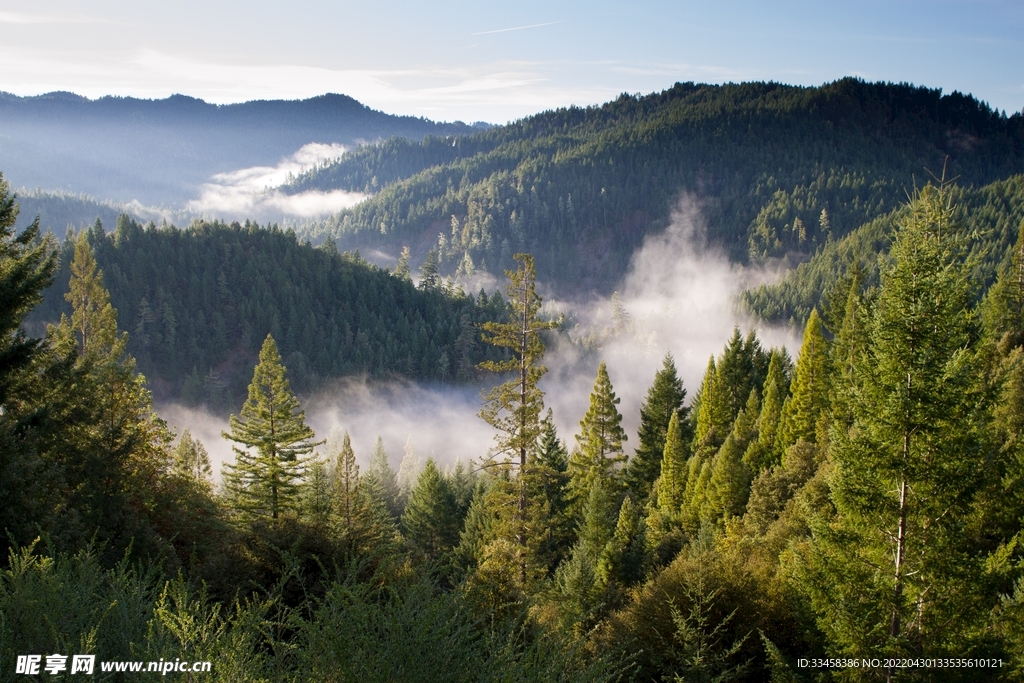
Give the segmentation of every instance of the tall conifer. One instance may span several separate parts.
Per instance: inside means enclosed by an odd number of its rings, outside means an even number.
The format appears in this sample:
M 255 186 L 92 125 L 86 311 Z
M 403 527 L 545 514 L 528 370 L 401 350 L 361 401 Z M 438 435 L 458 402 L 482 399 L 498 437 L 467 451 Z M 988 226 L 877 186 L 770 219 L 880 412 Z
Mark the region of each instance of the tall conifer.
M 638 447 L 624 469 L 624 479 L 635 500 L 643 502 L 649 496 L 653 483 L 658 479 L 666 445 L 666 437 L 672 417 L 677 416 L 677 435 L 688 450 L 692 436 L 688 417 L 689 409 L 683 406 L 686 395 L 682 380 L 678 377 L 672 354 L 666 354 L 662 368 L 657 372 L 640 411 L 640 424 L 638 430 Z
M 628 438 L 621 426 L 622 417 L 617 407 L 621 400 L 615 394 L 607 370 L 606 364 L 602 361 L 599 366 L 593 390 L 590 397 L 590 405 L 580 424 L 580 432 L 576 437 L 578 446 L 569 459 L 570 484 L 577 506 L 581 505 L 597 481 L 608 490 L 618 488 L 617 466 L 625 460 L 622 445 Z
M 235 463 L 226 465 L 225 481 L 238 511 L 251 516 L 277 519 L 286 511 L 294 508 L 305 466 L 305 457 L 319 444 L 313 441 L 315 433 L 305 423 L 305 414 L 289 386 L 277 347 L 272 337 L 268 335 L 262 346 L 247 399 L 238 416 L 232 415 L 229 420 L 230 432 L 221 432 L 224 438 L 243 447 L 233 446 L 236 457 Z

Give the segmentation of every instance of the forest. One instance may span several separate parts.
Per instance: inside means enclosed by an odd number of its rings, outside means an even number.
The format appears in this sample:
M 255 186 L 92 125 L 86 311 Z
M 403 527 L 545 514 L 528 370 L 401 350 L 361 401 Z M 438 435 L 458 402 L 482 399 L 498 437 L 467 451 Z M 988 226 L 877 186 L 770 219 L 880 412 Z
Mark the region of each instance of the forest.
M 170 226 L 141 225 L 123 213 L 109 234 L 99 220 L 79 235 L 71 232 L 62 243 L 53 285 L 27 321 L 40 331 L 72 311 L 63 294 L 78 239 L 86 239 L 95 256 L 123 328 L 131 332 L 127 346 L 157 397 L 224 413 L 243 401 L 262 339 L 270 332 L 278 341 L 296 389 L 305 392 L 319 388 L 330 379 L 349 375 L 463 383 L 477 376 L 476 365 L 494 353 L 478 340 L 474 325 L 506 315 L 502 294 L 468 296 L 428 267 L 420 269 L 417 286 L 413 284 L 407 260 L 397 263 L 394 274 L 370 265 L 356 253 L 340 254 L 331 240 L 316 248 L 297 239 L 295 232 L 251 223 L 193 222 L 186 230 Z
M 281 189 L 293 192 L 341 189 L 372 194 L 367 201 L 302 229 L 315 242 L 334 237 L 343 250 L 376 248 L 395 253 L 409 245 L 417 262 L 433 251 L 443 274 L 484 270 L 500 276 L 517 252 L 533 253 L 541 279 L 563 297 L 595 290 L 610 294 L 627 269 L 632 254 L 646 236 L 669 224 L 681 194 L 699 201 L 708 239 L 740 263 L 801 262 L 820 248 L 899 208 L 913 188 L 943 174 L 967 188 L 978 188 L 1021 172 L 1024 155 L 1024 115 L 999 113 L 971 96 L 902 84 L 869 83 L 849 77 L 820 87 L 797 87 L 771 83 L 712 85 L 680 83 L 665 91 L 644 96 L 626 94 L 600 107 L 558 109 L 465 136 L 427 136 L 421 141 L 396 139 L 352 150 L 336 161 L 312 169 Z
M 547 255 L 509 254 L 504 296 L 471 298 L 446 289 L 436 271 L 416 288 L 408 279 L 408 260 L 392 274 L 271 227 L 201 224 L 182 230 L 139 226 L 126 217 L 109 236 L 97 225 L 58 244 L 35 225 L 16 235 L 17 201 L 0 185 L 0 288 L 0 512 L 7 556 L 0 574 L 0 680 L 18 680 L 11 665 L 17 653 L 91 653 L 101 660 L 209 660 L 216 680 L 672 681 L 1024 680 L 1024 486 L 1024 220 L 996 235 L 980 229 L 997 196 L 1019 197 L 1015 180 L 974 191 L 941 181 L 922 183 L 903 204 L 881 202 L 874 223 L 885 249 L 874 261 L 834 256 L 838 274 L 817 300 L 793 293 L 783 315 L 806 321 L 799 353 L 763 346 L 755 331 L 737 330 L 710 359 L 700 387 L 685 387 L 669 354 L 639 406 L 623 406 L 601 362 L 577 433 L 560 435 L 540 389 L 545 351 L 559 323 L 543 316 L 537 286 Z M 281 296 L 280 316 L 307 302 L 289 300 L 288 277 L 319 277 L 324 291 L 349 286 L 348 302 L 381 297 L 382 308 L 353 313 L 354 320 L 377 319 L 391 308 L 455 346 L 419 346 L 409 372 L 438 373 L 437 354 L 457 348 L 460 329 L 471 330 L 475 347 L 464 368 L 497 379 L 481 400 L 480 417 L 496 435 L 487 458 L 446 468 L 407 456 L 395 472 L 381 443 L 369 454 L 354 454 L 349 433 L 313 434 L 290 382 L 310 382 L 319 361 L 303 336 L 305 318 L 247 330 Z M 173 434 L 153 410 L 151 389 L 137 368 L 175 362 L 169 353 L 192 336 L 219 336 L 245 366 L 245 399 L 233 395 L 227 439 L 236 447 L 220 483 L 213 481 L 207 448 L 188 433 Z M 152 269 L 152 288 L 119 292 L 131 267 Z M 157 287 L 162 281 L 194 293 L 183 316 Z M 204 263 L 174 259 L 205 239 L 216 245 Z M 637 444 L 630 444 L 621 421 L 626 410 L 640 412 Z M 1011 122 L 989 111 L 981 120 L 1002 135 Z M 608 108 L 637 109 L 648 101 L 625 98 Z M 168 305 L 177 321 L 172 343 L 167 336 Z M 817 666 L 822 659 L 880 664 Z M 202 307 L 227 295 L 210 318 Z M 363 371 L 385 367 L 363 356 Z M 323 325 L 313 304 L 308 325 Z M 203 314 L 207 329 L 188 329 Z

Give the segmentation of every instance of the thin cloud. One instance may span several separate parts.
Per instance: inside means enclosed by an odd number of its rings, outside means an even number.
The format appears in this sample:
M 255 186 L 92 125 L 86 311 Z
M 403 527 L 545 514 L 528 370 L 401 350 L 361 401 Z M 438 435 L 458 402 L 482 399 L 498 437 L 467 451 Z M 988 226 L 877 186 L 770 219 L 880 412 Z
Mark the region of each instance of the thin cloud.
M 556 21 L 530 25 L 514 27 L 492 30 L 477 32 L 468 35 L 474 36 L 494 34 L 543 27 L 557 24 L 564 23 L 564 20 L 560 20 Z
M 108 20 L 74 15 L 47 15 L 31 14 L 11 12 L 0 12 L 0 23 L 13 24 L 104 24 L 115 23 Z

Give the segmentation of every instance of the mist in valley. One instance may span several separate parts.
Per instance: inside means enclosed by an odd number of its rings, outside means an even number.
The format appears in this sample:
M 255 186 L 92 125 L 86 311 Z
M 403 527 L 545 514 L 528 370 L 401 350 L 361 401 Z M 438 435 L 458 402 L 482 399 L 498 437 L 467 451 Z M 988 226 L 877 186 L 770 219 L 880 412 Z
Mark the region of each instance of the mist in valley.
M 701 381 L 709 356 L 719 354 L 737 325 L 745 335 L 754 323 L 735 306 L 736 295 L 744 289 L 774 277 L 774 272 L 733 265 L 722 251 L 707 244 L 698 201 L 686 196 L 679 204 L 666 231 L 649 236 L 633 256 L 628 273 L 613 297 L 596 297 L 572 302 L 545 298 L 544 315 L 565 318 L 567 325 L 549 341 L 544 361 L 549 371 L 541 382 L 546 407 L 551 407 L 560 436 L 571 450 L 580 420 L 587 409 L 598 363 L 606 361 L 629 438 L 624 448 L 629 455 L 635 447 L 640 405 L 667 352 L 672 354 L 691 400 Z M 494 431 L 478 417 L 484 391 L 480 387 L 372 381 L 346 377 L 302 400 L 307 420 L 321 441 L 335 428 L 349 432 L 358 462 L 366 466 L 378 435 L 382 437 L 391 465 L 397 470 L 406 450 L 411 448 L 421 465 L 430 456 L 442 467 L 481 461 L 493 445 Z M 228 427 L 227 420 L 199 410 L 168 403 L 158 407 L 159 414 L 177 431 L 188 429 L 207 446 L 218 479 L 223 463 L 234 461 L 231 444 L 220 436 Z M 765 347 L 785 345 L 793 352 L 798 341 L 789 329 L 757 328 L 757 335 Z

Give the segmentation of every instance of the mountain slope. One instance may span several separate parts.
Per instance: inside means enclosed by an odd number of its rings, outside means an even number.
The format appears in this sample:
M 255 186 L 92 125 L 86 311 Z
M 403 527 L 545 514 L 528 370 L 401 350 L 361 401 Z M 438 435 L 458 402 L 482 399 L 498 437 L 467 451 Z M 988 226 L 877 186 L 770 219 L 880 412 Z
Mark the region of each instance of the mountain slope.
M 179 398 L 218 410 L 237 405 L 244 397 L 259 349 L 267 333 L 274 335 L 296 390 L 308 391 L 333 378 L 351 375 L 436 381 L 464 381 L 476 376 L 476 363 L 495 357 L 493 349 L 479 343 L 478 323 L 507 316 L 501 295 L 472 297 L 437 286 L 425 288 L 366 263 L 356 255 L 340 254 L 329 244 L 319 249 L 298 241 L 294 232 L 249 225 L 194 222 L 188 229 L 144 227 L 123 215 L 111 234 L 96 225 L 86 233 L 118 314 L 118 327 L 130 333 L 129 348 L 160 399 Z M 71 310 L 63 297 L 67 290 L 73 245 L 69 239 L 63 245 L 56 281 L 30 319 L 36 330 Z
M 901 207 L 862 226 L 842 239 L 826 243 L 806 262 L 789 271 L 777 282 L 760 286 L 742 293 L 742 303 L 748 311 L 765 321 L 788 323 L 793 326 L 803 326 L 813 308 L 821 309 L 850 266 L 857 263 L 864 271 L 866 286 L 877 284 L 879 264 L 887 255 L 894 222 L 903 213 Z M 1013 246 L 1024 223 L 1024 175 L 1017 175 L 979 188 L 956 188 L 953 194 L 965 229 L 977 237 L 971 241 L 970 257 L 980 294 L 993 283 L 1000 267 L 1009 262 Z M 841 298 L 846 292 L 835 291 Z
M 494 272 L 509 267 L 513 253 L 524 250 L 535 254 L 540 276 L 565 292 L 614 287 L 644 236 L 665 226 L 679 197 L 686 192 L 700 199 L 710 236 L 739 260 L 808 255 L 831 236 L 836 239 L 898 206 L 915 180 L 944 169 L 966 185 L 982 185 L 1024 170 L 1024 117 L 1001 115 L 969 96 L 916 87 L 846 79 L 814 89 L 763 83 L 717 86 L 682 84 L 646 97 L 624 96 L 599 108 L 557 110 L 458 139 L 427 138 L 420 142 L 395 141 L 350 152 L 337 161 L 298 177 L 290 186 L 291 191 L 342 189 L 376 193 L 371 199 L 309 228 L 312 237 L 338 239 L 344 248 L 371 247 L 394 251 L 408 244 L 421 259 L 430 248 L 438 250 L 443 270 L 485 269 Z

